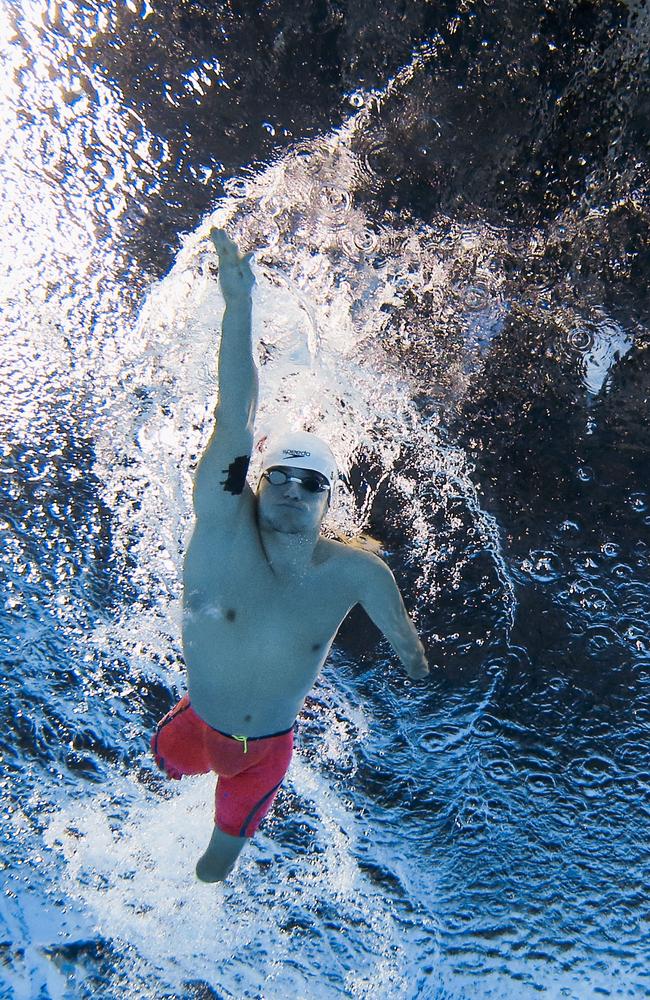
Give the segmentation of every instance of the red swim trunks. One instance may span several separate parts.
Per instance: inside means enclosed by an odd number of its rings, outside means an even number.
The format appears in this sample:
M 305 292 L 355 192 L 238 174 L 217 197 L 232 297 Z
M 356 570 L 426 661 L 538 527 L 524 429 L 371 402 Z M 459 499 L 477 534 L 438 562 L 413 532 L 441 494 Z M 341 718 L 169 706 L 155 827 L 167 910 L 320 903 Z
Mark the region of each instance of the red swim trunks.
M 180 780 L 181 776 L 217 772 L 215 823 L 224 833 L 239 837 L 252 837 L 271 807 L 288 769 L 293 749 L 293 729 L 261 737 L 236 738 L 211 727 L 199 717 L 190 705 L 189 696 L 185 695 L 160 722 L 151 740 L 151 746 L 157 765 L 171 778 Z

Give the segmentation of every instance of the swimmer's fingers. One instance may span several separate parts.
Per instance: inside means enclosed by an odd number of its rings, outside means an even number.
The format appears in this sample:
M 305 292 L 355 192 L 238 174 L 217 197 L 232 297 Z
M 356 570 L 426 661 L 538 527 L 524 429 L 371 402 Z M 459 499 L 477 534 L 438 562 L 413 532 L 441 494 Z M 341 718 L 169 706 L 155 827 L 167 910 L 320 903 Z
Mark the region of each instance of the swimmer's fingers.
M 218 254 L 219 260 L 219 281 L 223 295 L 228 301 L 249 296 L 255 279 L 250 263 L 253 256 L 253 250 L 242 256 L 235 243 L 222 229 L 211 229 L 209 236 Z
M 236 244 L 223 229 L 213 228 L 210 232 L 208 236 L 217 251 L 221 261 L 228 261 L 234 263 L 241 263 L 248 266 L 255 252 L 251 251 L 245 255 L 241 255 Z
M 209 233 L 208 237 L 213 244 L 219 255 L 231 253 L 238 254 L 236 243 L 231 239 L 223 229 L 212 228 Z

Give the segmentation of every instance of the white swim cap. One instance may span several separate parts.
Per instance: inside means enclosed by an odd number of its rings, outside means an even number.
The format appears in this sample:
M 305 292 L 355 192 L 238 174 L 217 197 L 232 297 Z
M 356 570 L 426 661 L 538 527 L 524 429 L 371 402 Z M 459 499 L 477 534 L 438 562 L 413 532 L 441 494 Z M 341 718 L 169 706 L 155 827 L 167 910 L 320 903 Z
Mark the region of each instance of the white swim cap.
M 264 442 L 263 463 L 263 471 L 275 466 L 289 466 L 318 472 L 328 480 L 333 492 L 338 479 L 338 471 L 335 458 L 327 443 L 316 435 L 308 432 L 299 431 L 286 433 L 273 437 Z

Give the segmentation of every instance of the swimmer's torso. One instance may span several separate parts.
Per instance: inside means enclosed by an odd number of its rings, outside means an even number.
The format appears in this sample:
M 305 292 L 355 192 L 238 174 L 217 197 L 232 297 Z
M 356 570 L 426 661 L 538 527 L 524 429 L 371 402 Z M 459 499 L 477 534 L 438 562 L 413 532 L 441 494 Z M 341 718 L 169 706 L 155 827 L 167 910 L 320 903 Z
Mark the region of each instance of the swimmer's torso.
M 347 613 L 358 600 L 352 569 L 355 554 L 342 544 L 320 539 L 313 564 L 301 579 L 279 580 L 266 561 L 254 523 L 246 514 L 237 520 L 229 533 L 197 523 L 185 557 L 184 576 L 183 650 L 188 673 L 189 696 L 196 712 L 209 724 L 225 732 L 251 736 L 264 735 L 290 728 L 327 655 L 334 635 Z

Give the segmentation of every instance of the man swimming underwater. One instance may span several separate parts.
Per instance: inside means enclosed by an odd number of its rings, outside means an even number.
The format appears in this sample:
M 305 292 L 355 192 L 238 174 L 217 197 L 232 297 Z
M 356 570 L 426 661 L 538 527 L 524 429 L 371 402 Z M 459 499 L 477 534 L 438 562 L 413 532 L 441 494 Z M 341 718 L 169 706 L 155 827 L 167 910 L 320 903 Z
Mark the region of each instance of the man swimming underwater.
M 266 444 L 264 468 L 255 493 L 247 483 L 258 397 L 258 377 L 252 349 L 251 253 L 243 256 L 225 232 L 213 229 L 210 235 L 219 257 L 219 279 L 225 303 L 218 363 L 218 398 L 215 428 L 196 471 L 193 494 L 195 526 L 184 561 L 184 611 L 183 648 L 189 691 L 159 724 L 151 742 L 157 764 L 172 778 L 212 771 L 217 774 L 215 828 L 206 851 L 196 865 L 196 875 L 204 882 L 223 881 L 271 806 L 291 762 L 294 724 L 306 697 L 324 663 L 340 624 L 356 603 L 361 605 L 392 645 L 410 678 L 420 679 L 429 673 L 425 650 L 408 615 L 389 567 L 375 555 L 319 535 L 338 476 L 335 459 L 327 444 L 313 434 L 292 432 Z

